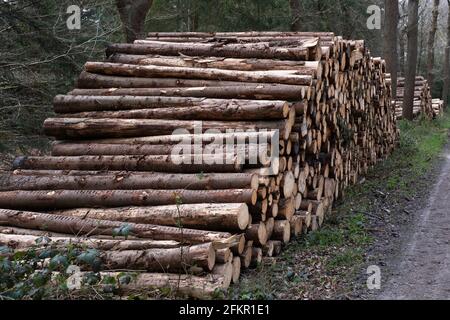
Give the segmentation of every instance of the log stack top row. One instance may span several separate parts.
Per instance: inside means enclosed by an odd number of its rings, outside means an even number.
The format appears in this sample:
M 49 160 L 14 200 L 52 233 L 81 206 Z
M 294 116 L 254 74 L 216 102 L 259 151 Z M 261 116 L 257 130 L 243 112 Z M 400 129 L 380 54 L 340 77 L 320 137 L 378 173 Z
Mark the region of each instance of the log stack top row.
M 99 249 L 103 269 L 101 275 L 115 276 L 118 269 L 136 270 L 140 275 L 131 283 L 121 287 L 123 294 L 150 288 L 169 287 L 184 295 L 203 298 L 238 281 L 241 270 L 258 265 L 263 256 L 276 256 L 292 238 L 318 229 L 332 210 L 333 202 L 343 195 L 346 187 L 359 181 L 369 168 L 387 157 L 396 146 L 398 135 L 394 110 L 391 106 L 391 89 L 386 77 L 384 59 L 371 57 L 364 41 L 345 40 L 331 33 L 243 32 L 237 33 L 152 33 L 132 44 L 112 44 L 106 50 L 107 60 L 99 62 L 87 62 L 74 90 L 54 98 L 55 117 L 45 120 L 44 132 L 55 139 L 50 157 L 17 157 L 12 170 L 0 174 L 0 244 L 13 245 L 19 250 L 33 245 L 33 238 L 46 234 L 55 245 L 82 244 Z M 129 231 L 129 239 L 116 233 L 123 229 Z

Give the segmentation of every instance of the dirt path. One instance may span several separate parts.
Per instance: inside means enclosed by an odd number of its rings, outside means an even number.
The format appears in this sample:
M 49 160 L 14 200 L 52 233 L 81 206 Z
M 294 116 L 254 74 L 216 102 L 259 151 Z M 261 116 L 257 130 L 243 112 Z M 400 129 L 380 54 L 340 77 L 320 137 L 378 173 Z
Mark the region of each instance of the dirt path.
M 411 229 L 411 233 L 403 246 L 399 257 L 393 261 L 394 273 L 386 283 L 382 284 L 382 290 L 378 297 L 380 299 L 450 299 L 450 150 L 448 146 L 443 154 L 444 162 L 441 171 L 424 209 L 420 211 L 414 225 Z

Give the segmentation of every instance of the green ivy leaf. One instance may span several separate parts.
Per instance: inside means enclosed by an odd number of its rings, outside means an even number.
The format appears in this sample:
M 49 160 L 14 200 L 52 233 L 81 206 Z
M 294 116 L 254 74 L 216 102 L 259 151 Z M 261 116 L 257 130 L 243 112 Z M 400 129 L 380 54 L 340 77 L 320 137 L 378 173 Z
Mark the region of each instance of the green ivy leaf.
M 65 268 L 69 265 L 68 261 L 66 257 L 60 254 L 56 254 L 50 261 L 49 266 L 52 270 L 56 269 L 60 267 Z

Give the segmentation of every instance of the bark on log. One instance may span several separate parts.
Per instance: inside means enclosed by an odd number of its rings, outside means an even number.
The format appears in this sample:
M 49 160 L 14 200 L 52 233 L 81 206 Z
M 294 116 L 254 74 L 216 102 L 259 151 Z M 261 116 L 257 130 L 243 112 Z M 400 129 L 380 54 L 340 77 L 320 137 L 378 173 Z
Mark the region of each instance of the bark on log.
M 201 268 L 206 271 L 211 271 L 215 263 L 215 252 L 212 243 L 208 243 L 198 245 L 167 249 L 128 250 L 122 251 L 110 251 L 100 252 L 99 257 L 102 262 L 102 270 L 117 270 L 124 269 L 143 270 L 153 272 L 184 272 L 195 266 Z
M 314 61 L 295 61 L 283 60 L 261 59 L 243 59 L 216 57 L 193 57 L 143 55 L 115 54 L 109 57 L 109 62 L 128 64 L 174 67 L 207 68 L 212 68 L 228 70 L 253 71 L 274 70 L 296 70 L 303 74 L 315 75 L 316 70 L 320 70 L 321 63 Z
M 142 136 L 152 136 L 176 134 L 202 133 L 213 130 L 217 133 L 224 133 L 231 130 L 241 130 L 245 131 L 252 130 L 256 131 L 263 130 L 280 130 L 280 134 L 285 140 L 289 139 L 294 120 L 290 115 L 289 120 L 267 121 L 250 121 L 246 122 L 232 121 L 202 121 L 180 120 L 138 119 L 100 119 L 78 118 L 49 118 L 44 121 L 44 130 L 47 135 L 60 139 L 66 139 L 79 138 L 83 139 L 90 138 L 118 138 Z
M 10 191 L 0 192 L 0 207 L 12 209 L 43 209 L 47 210 L 58 209 L 70 209 L 82 207 L 90 208 L 107 207 L 144 206 L 155 206 L 185 204 L 218 203 L 240 203 L 255 204 L 257 200 L 257 192 L 249 189 L 207 190 L 186 190 L 182 189 L 172 190 L 154 190 L 148 189 L 146 190 L 57 190 L 35 191 Z
M 175 156 L 171 155 L 153 156 L 89 156 L 67 157 L 22 157 L 16 158 L 13 164 L 14 169 L 61 170 L 100 170 L 107 171 L 111 170 L 122 171 L 152 171 L 174 173 L 179 173 L 222 172 L 227 173 L 240 172 L 242 167 L 239 157 L 235 157 L 235 159 L 224 157 L 217 159 L 208 155 L 204 157 L 202 155 L 196 156 Z
M 264 245 L 267 241 L 268 240 L 267 235 L 267 231 L 264 222 L 259 222 L 261 223 L 257 224 L 250 225 L 245 234 L 246 240 L 251 240 L 256 245 Z
M 280 139 L 278 131 L 274 130 L 256 132 L 249 130 L 251 131 L 224 133 L 184 134 L 172 135 L 147 136 L 130 138 L 119 138 L 91 140 L 86 140 L 56 141 L 53 145 L 66 144 L 118 144 L 141 145 L 171 145 L 180 144 L 178 145 L 194 144 L 203 146 L 207 144 L 216 143 L 240 145 L 251 144 L 268 144 L 275 145 Z
M 242 242 L 242 235 L 233 235 L 229 233 L 223 232 L 203 231 L 183 228 L 179 228 L 163 226 L 135 224 L 131 223 L 125 224 L 119 222 L 96 220 L 88 218 L 84 219 L 60 216 L 42 213 L 28 212 L 3 209 L 0 209 L 0 225 L 40 230 L 77 235 L 104 235 L 113 236 L 125 226 L 129 227 L 129 232 L 130 236 L 135 236 L 139 238 L 158 240 L 173 240 L 183 243 L 196 244 L 212 242 L 215 249 L 231 247 Z
M 272 239 L 281 241 L 284 243 L 288 243 L 290 239 L 291 232 L 290 231 L 290 225 L 289 221 L 285 220 L 276 220 L 274 224 L 274 228 L 272 236 Z
M 22 172 L 18 170 L 12 173 L 7 173 L 0 175 L 0 191 L 27 190 L 118 190 L 161 189 L 170 190 L 174 189 L 203 190 L 244 189 L 258 190 L 259 178 L 257 174 L 241 173 L 227 173 L 183 174 L 176 174 L 153 172 L 144 173 L 134 172 L 106 172 L 98 171 L 91 174 L 81 171 L 30 171 Z
M 83 71 L 77 79 L 76 87 L 80 89 L 93 89 L 116 88 L 178 88 L 182 87 L 186 88 L 193 87 L 222 87 L 225 89 L 228 87 L 232 87 L 242 85 L 242 83 L 235 81 L 209 80 L 205 79 L 195 79 L 173 78 L 156 78 L 130 77 L 96 74 Z M 248 85 L 258 85 L 258 82 L 247 82 Z
M 61 114 L 57 117 L 66 118 L 83 118 L 106 119 L 171 119 L 176 120 L 180 119 L 187 120 L 224 120 L 228 121 L 233 120 L 237 121 L 250 120 L 265 120 L 274 119 L 279 120 L 287 118 L 290 112 L 290 107 L 288 103 L 269 103 L 265 104 L 249 102 L 230 102 L 222 104 L 204 104 L 197 106 L 166 107 L 139 109 L 116 111 L 90 111 L 74 113 Z
M 176 248 L 180 246 L 180 243 L 176 241 L 164 241 L 146 240 L 142 239 L 138 240 L 123 240 L 103 239 L 76 237 L 57 237 L 59 236 L 44 237 L 35 235 L 5 234 L 0 232 L 0 245 L 9 247 L 15 250 L 18 250 L 42 247 L 46 245 L 54 246 L 60 248 L 64 248 L 70 245 L 80 246 L 84 248 L 89 248 L 104 251 L 142 250 L 153 249 L 163 249 Z M 222 249 L 226 251 L 230 249 Z
M 258 85 L 250 85 L 224 88 L 222 87 L 203 87 L 181 88 L 143 88 L 139 89 L 127 88 L 122 89 L 118 88 L 102 89 L 73 89 L 68 95 L 81 96 L 142 96 L 167 97 L 171 96 L 182 97 L 210 98 L 219 99 L 245 99 L 268 100 L 303 100 L 306 96 L 311 94 L 311 88 L 306 86 L 284 85 L 277 85 L 262 84 Z
M 82 218 L 88 218 L 102 220 L 129 222 L 141 224 L 149 224 L 184 227 L 202 230 L 225 231 L 237 231 L 244 230 L 248 227 L 249 221 L 249 214 L 247 204 L 186 204 L 167 206 L 141 207 L 127 207 L 107 209 L 78 209 L 63 211 L 55 211 L 51 213 L 63 216 L 68 216 Z
M 209 274 L 203 277 L 183 274 L 153 273 L 138 273 L 132 277 L 132 281 L 126 284 L 120 284 L 118 291 L 120 294 L 125 295 L 141 294 L 151 289 L 165 289 L 166 293 L 168 288 L 171 293 L 181 297 L 190 297 L 200 299 L 211 299 L 217 291 L 228 289 L 225 283 L 223 277 L 211 274 Z M 117 279 L 117 283 L 120 283 L 119 279 L 124 273 L 101 272 L 100 274 L 101 278 L 110 277 Z
M 320 48 L 314 56 L 310 56 L 310 48 L 318 48 L 318 38 L 314 39 L 309 39 L 298 43 L 294 48 L 283 48 L 272 46 L 268 43 L 244 44 L 228 44 L 218 45 L 214 43 L 210 44 L 206 43 L 199 44 L 185 43 L 177 43 L 153 41 L 145 41 L 145 43 L 133 44 L 113 44 L 108 47 L 106 53 L 108 57 L 115 53 L 138 54 L 154 54 L 170 56 L 181 54 L 191 56 L 213 56 L 218 57 L 241 58 L 281 59 L 282 60 L 320 60 L 321 54 Z
M 269 109 L 276 109 L 285 111 L 285 101 L 269 100 L 248 100 L 226 99 L 210 99 L 189 97 L 139 96 L 84 96 L 62 95 L 57 95 L 52 102 L 56 113 L 73 113 L 82 112 L 105 111 L 131 110 L 138 109 L 154 109 L 163 108 L 161 109 L 186 108 L 199 107 L 206 110 L 217 107 L 221 108 L 246 107 L 253 108 L 257 110 Z
M 149 37 L 199 37 L 203 38 L 218 37 L 235 37 L 239 38 L 244 37 L 273 37 L 273 38 L 282 36 L 283 37 L 290 37 L 288 36 L 297 37 L 301 36 L 304 37 L 330 37 L 334 38 L 335 34 L 332 32 L 300 32 L 294 31 L 290 32 L 280 31 L 246 31 L 244 32 L 150 32 L 146 35 Z
M 308 86 L 312 84 L 312 75 L 304 75 L 295 70 L 280 70 L 258 71 L 248 71 L 199 68 L 179 67 L 167 67 L 163 66 L 123 64 L 103 62 L 87 62 L 85 65 L 85 70 L 90 73 L 122 76 L 143 77 L 170 78 L 195 79 L 232 81 L 246 83 L 246 82 L 257 83 L 285 84 L 298 85 L 306 85 Z

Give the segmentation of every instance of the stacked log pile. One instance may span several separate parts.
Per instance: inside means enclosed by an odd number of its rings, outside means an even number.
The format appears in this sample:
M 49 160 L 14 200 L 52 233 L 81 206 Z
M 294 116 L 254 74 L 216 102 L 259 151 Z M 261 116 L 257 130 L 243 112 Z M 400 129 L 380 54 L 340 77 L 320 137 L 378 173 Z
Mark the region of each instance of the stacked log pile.
M 425 78 L 421 76 L 417 76 L 415 80 L 415 84 L 413 113 L 414 117 L 421 115 L 425 116 L 427 118 L 432 119 L 436 117 L 439 113 L 435 113 L 433 106 L 433 100 L 431 94 L 431 89 L 428 82 Z M 395 102 L 395 111 L 397 119 L 401 119 L 403 116 L 403 101 L 405 89 L 405 79 L 399 77 L 397 87 L 397 98 Z
M 438 117 L 443 115 L 444 109 L 444 101 L 440 99 L 433 99 L 432 102 L 433 113 L 434 117 Z
M 239 280 L 240 270 L 256 266 L 264 256 L 275 256 L 290 239 L 320 227 L 335 201 L 372 166 L 389 155 L 395 148 L 398 136 L 384 60 L 371 57 L 363 41 L 347 41 L 330 33 L 245 32 L 241 33 L 171 33 L 153 34 L 132 44 L 112 44 L 107 51 L 107 62 L 87 62 L 74 91 L 54 98 L 56 117 L 45 120 L 45 133 L 55 138 L 51 157 L 17 157 L 13 171 L 0 175 L 0 233 L 0 243 L 13 243 L 18 249 L 27 247 L 40 235 L 50 233 L 53 242 L 63 246 L 70 242 L 81 243 L 100 250 L 105 275 L 114 275 L 114 270 L 125 268 L 142 271 L 137 280 L 122 289 L 125 293 L 148 287 L 170 287 L 190 296 L 202 298 Z M 125 240 L 119 231 L 125 228 L 131 237 Z

